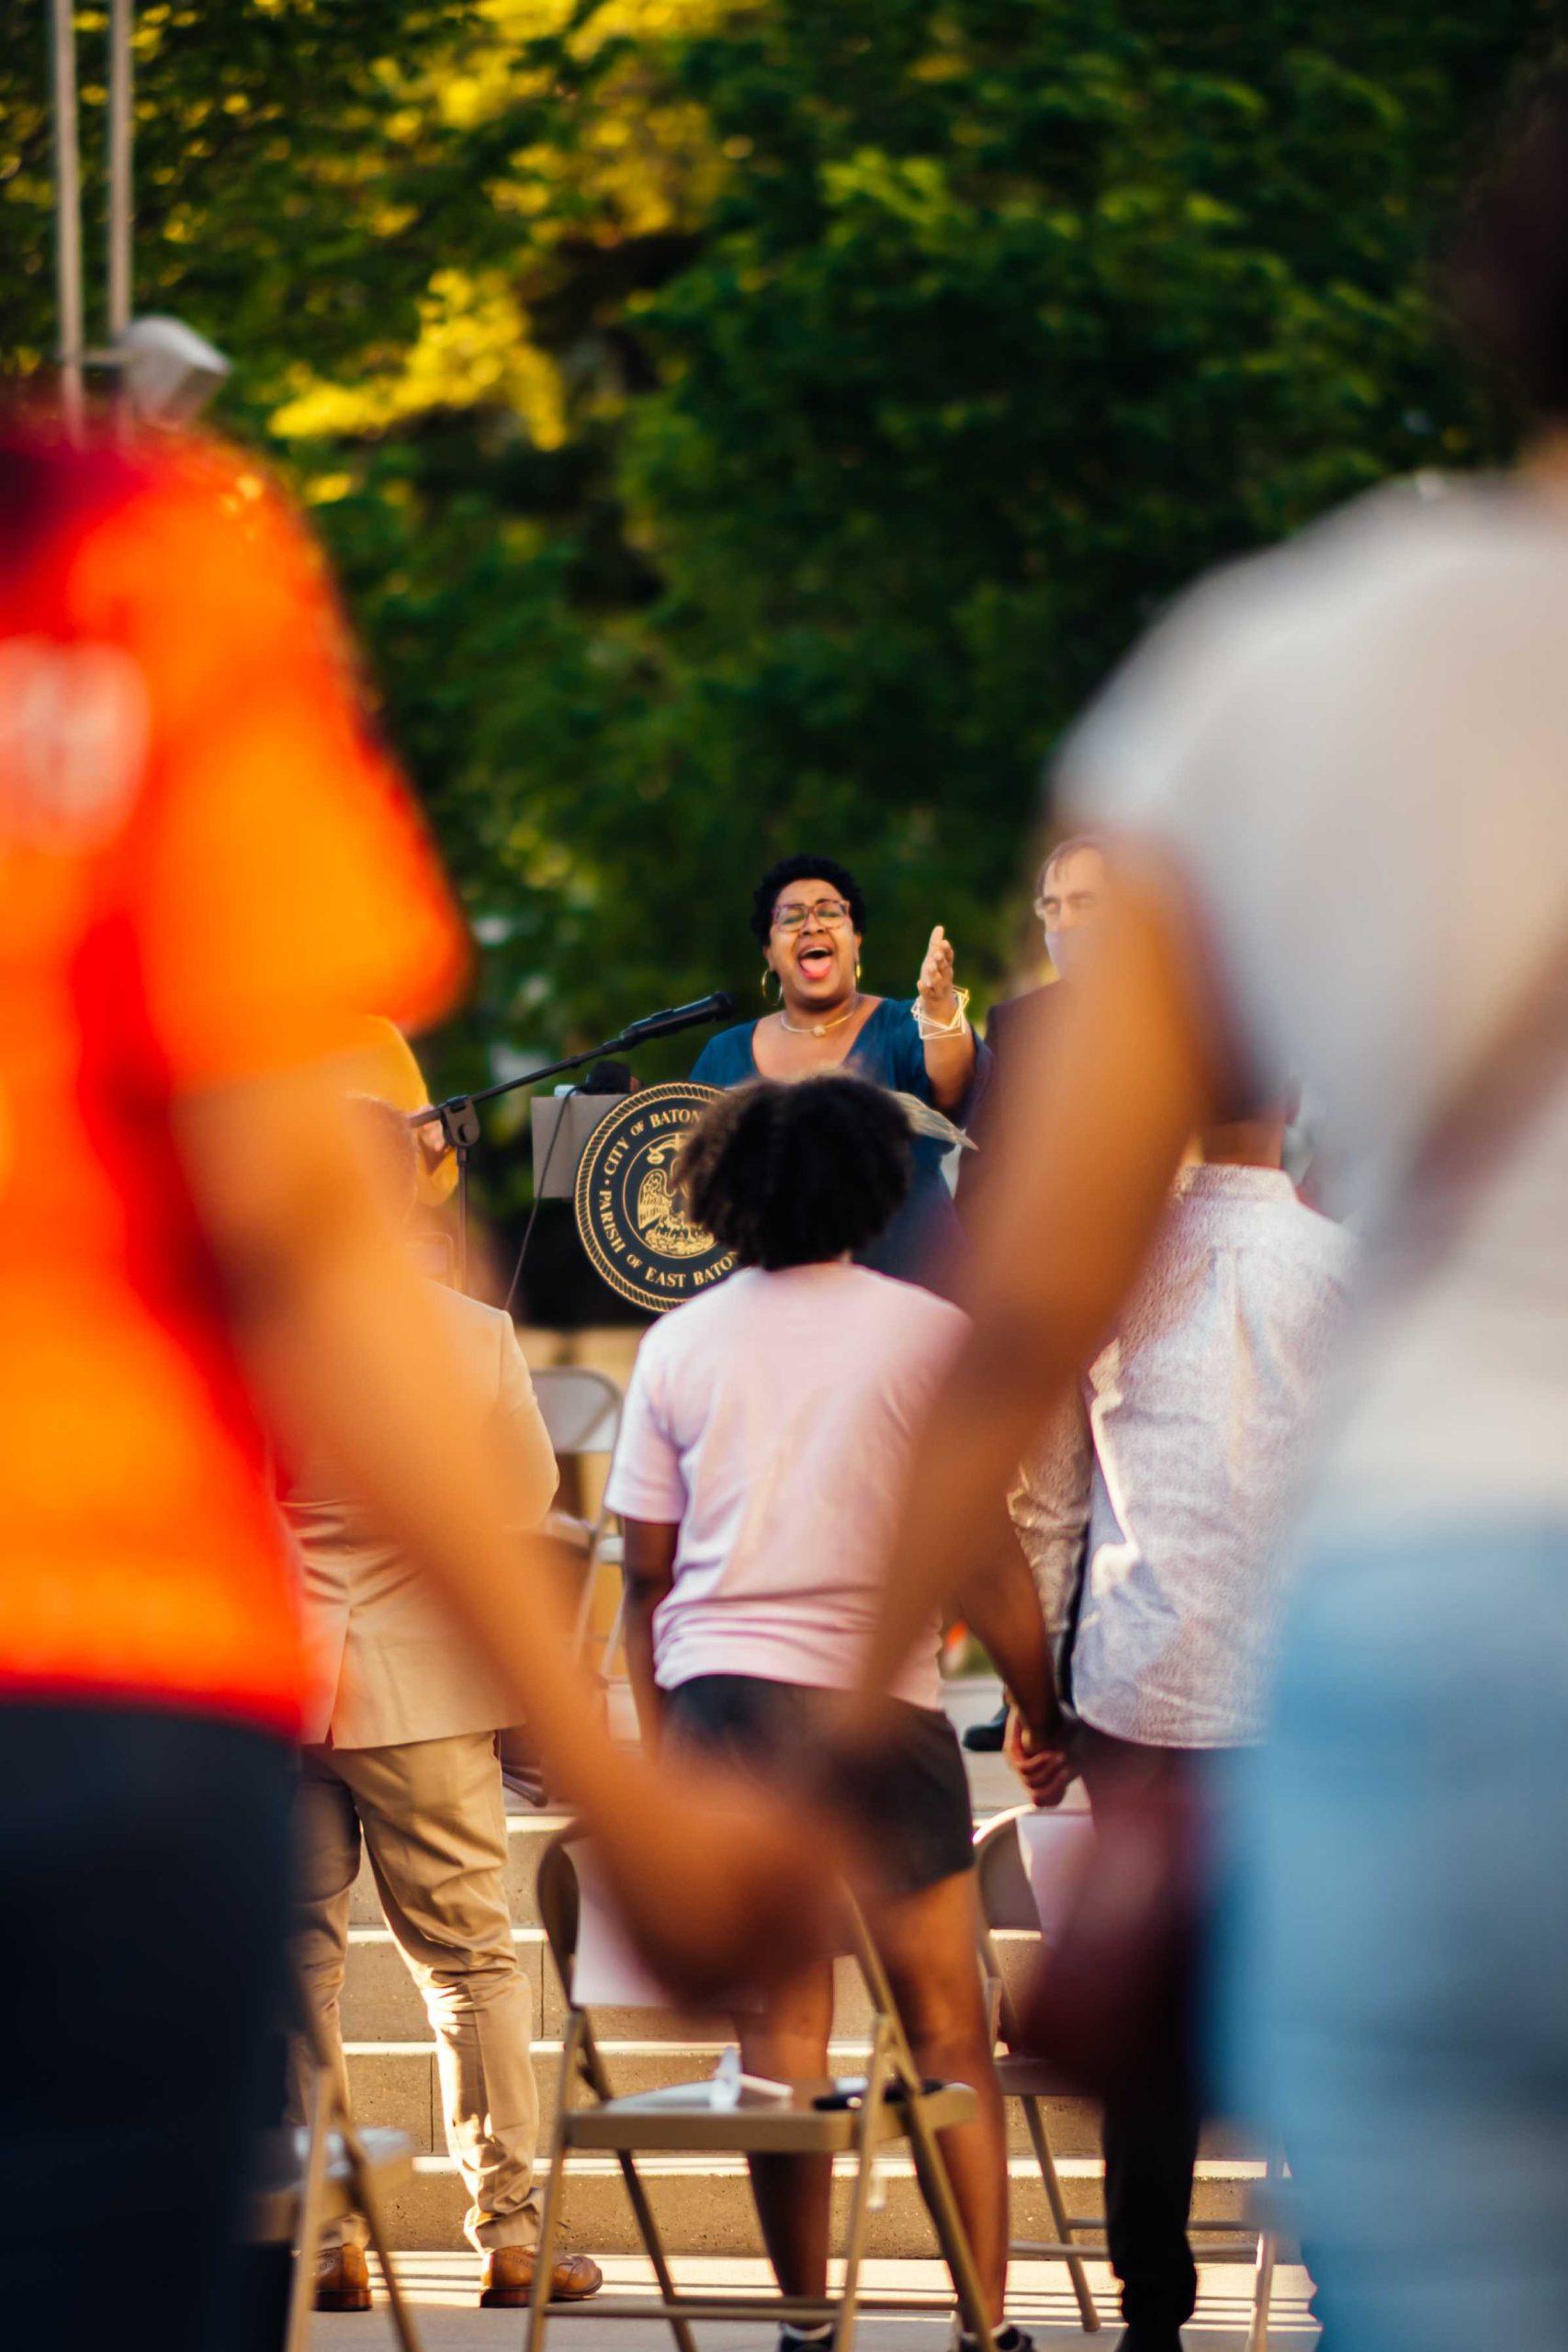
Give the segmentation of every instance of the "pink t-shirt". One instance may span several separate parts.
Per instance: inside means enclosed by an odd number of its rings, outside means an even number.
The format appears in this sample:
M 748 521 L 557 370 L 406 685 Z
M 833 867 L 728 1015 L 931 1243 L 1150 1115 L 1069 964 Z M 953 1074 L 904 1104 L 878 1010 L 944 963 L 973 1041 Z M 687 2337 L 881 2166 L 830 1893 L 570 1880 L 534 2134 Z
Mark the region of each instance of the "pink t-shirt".
M 833 1690 L 852 1685 L 874 1618 L 883 1552 L 920 1419 L 956 1351 L 965 1325 L 959 1310 L 924 1291 L 852 1264 L 833 1262 L 770 1272 L 750 1268 L 666 1316 L 642 1340 L 608 1489 L 609 1507 L 629 1519 L 680 1525 L 674 1586 L 653 1617 L 655 1671 L 660 1687 L 671 1690 L 701 1674 L 731 1673 Z M 896 1696 L 926 1708 L 940 1704 L 936 1621 L 892 1687 Z

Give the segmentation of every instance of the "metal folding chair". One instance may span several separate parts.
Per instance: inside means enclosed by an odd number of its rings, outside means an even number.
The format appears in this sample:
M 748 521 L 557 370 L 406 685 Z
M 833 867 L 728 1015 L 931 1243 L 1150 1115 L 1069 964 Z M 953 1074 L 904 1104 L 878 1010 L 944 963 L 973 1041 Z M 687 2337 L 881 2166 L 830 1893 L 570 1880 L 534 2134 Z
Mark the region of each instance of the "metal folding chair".
M 1020 2026 L 995 1937 L 1003 1931 L 1032 1937 L 1037 1946 L 1035 1960 L 1050 1948 L 1036 1888 L 1031 1884 L 1020 1846 L 1020 1824 L 1028 1820 L 1032 1835 L 1067 1839 L 1087 1834 L 1087 1816 L 1078 1811 L 1041 1814 L 1031 1807 L 1019 1807 L 996 1817 L 976 1835 L 981 1966 L 999 1988 L 998 2070 L 1004 2096 L 1021 2102 L 1057 2236 L 1055 2242 L 1015 2240 L 1009 2243 L 1011 2256 L 1066 2261 L 1087 2332 L 1097 2331 L 1100 2322 L 1084 2267 L 1084 2257 L 1107 2260 L 1103 2215 L 1076 2219 L 1067 2212 L 1056 2172 L 1041 2101 L 1072 2088 L 1034 2058 L 1013 2054 Z M 1203 2263 L 1253 2261 L 1256 2278 L 1247 2352 L 1268 2352 L 1269 2314 L 1277 2247 L 1273 2211 L 1283 2170 L 1278 2150 L 1270 2150 L 1266 2166 L 1264 2227 L 1255 2234 L 1232 2222 L 1194 2221 L 1188 2225 L 1191 2235 L 1215 2233 L 1228 2242 L 1202 2247 Z
M 669 2320 L 679 2352 L 696 2352 L 693 2321 L 833 2323 L 832 2352 L 851 2352 L 857 2312 L 929 2312 L 929 2304 L 910 2298 L 861 2298 L 858 2289 L 871 2206 L 874 2155 L 887 2143 L 907 2140 L 942 2254 L 951 2272 L 964 2326 L 978 2339 L 979 2352 L 994 2352 L 983 2294 L 936 2134 L 977 2112 L 973 2090 L 956 2084 L 927 2088 L 917 2073 L 882 1964 L 858 1910 L 846 1895 L 852 1945 L 870 2001 L 874 2029 L 863 2092 L 857 2108 L 815 2105 L 829 2081 L 792 2084 L 787 2100 L 746 2096 L 732 2109 L 715 2106 L 711 2082 L 694 2082 L 619 2098 L 613 2092 L 588 2008 L 574 1993 L 580 1925 L 592 1895 L 573 1857 L 585 1849 L 580 1834 L 568 1829 L 547 1846 L 537 1871 L 538 1911 L 568 2006 L 559 2089 L 525 2352 L 542 2352 L 548 2321 L 579 2317 Z M 840 2293 L 820 2301 L 776 2296 L 752 2298 L 681 2291 L 675 2283 L 636 2158 L 638 2153 L 852 2155 L 856 2161 Z M 612 2152 L 616 2157 L 659 2290 L 655 2297 L 599 2297 L 590 2304 L 552 2306 L 547 2300 L 569 2155 L 579 2149 Z M 572 2105 L 580 2086 L 592 2103 Z
M 1086 2332 L 1099 2331 L 1100 2318 L 1076 2233 L 1103 2228 L 1101 2222 L 1075 2221 L 1068 2212 L 1056 2169 L 1042 2101 L 1068 2088 L 1041 2062 L 1014 2052 L 1020 2036 L 1016 2008 L 995 1938 L 999 1931 L 1025 1931 L 1042 1947 L 1044 1940 L 1032 1890 L 1024 1871 L 1018 1838 L 1019 1811 L 999 1815 L 976 1834 L 976 1853 L 979 1951 L 983 1972 L 996 1989 L 997 2067 L 1003 2096 L 1021 2104 L 1055 2233 L 1055 2240 L 1010 2239 L 1010 2256 L 1065 2261 Z M 1102 2256 L 1103 2245 L 1087 2250 Z
M 381 2198 L 413 2178 L 413 2144 L 407 2132 L 382 2128 L 362 2131 L 355 2124 L 313 2013 L 301 1989 L 296 1988 L 296 2029 L 307 2043 L 310 2056 L 306 2124 L 263 2133 L 246 2219 L 246 2240 L 256 2245 L 293 2245 L 295 2257 L 283 2352 L 304 2352 L 313 2308 L 317 2258 L 323 2224 L 354 2211 L 363 2215 L 379 2262 L 393 2326 L 403 2352 L 423 2352 L 417 2325 L 393 2271 Z
M 612 1457 L 617 1439 L 624 1405 L 624 1392 L 610 1375 L 587 1366 L 553 1366 L 533 1373 L 534 1391 L 558 1461 Z M 574 1638 L 575 1652 L 581 1657 L 588 1640 L 599 1567 L 621 1565 L 620 1538 L 609 1532 L 609 1514 L 602 1498 L 592 1520 L 571 1523 L 571 1539 L 583 1544 L 585 1557 Z M 606 1673 L 620 1634 L 623 1611 L 618 1608 L 603 1663 Z

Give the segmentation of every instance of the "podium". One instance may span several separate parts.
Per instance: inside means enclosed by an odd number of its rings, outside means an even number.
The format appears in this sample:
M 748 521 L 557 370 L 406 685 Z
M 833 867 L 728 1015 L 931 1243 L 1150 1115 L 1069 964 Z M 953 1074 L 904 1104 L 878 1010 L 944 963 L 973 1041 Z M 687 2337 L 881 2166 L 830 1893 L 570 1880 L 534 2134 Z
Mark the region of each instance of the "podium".
M 628 1088 L 608 1092 L 585 1092 L 576 1090 L 561 1095 L 535 1096 L 531 1105 L 533 1160 L 536 1199 L 570 1199 L 573 1196 L 578 1169 L 589 1140 L 599 1123 L 632 1090 Z

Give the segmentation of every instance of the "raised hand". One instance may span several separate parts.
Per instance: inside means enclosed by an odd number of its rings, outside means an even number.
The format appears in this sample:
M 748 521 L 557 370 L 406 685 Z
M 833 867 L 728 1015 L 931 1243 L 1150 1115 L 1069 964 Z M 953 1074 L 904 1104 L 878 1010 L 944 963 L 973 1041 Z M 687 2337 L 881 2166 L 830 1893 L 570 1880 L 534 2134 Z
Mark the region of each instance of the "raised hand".
M 954 977 L 954 952 L 942 925 L 939 924 L 932 929 L 918 980 L 918 994 L 928 1012 L 938 1019 L 951 1014 L 955 998 Z

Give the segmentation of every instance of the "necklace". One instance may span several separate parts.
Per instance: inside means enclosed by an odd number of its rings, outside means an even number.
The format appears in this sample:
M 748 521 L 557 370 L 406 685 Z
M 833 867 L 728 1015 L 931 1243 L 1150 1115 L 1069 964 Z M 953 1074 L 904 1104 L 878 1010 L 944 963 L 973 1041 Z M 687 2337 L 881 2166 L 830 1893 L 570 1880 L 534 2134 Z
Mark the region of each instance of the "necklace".
M 832 1020 L 815 1023 L 806 1026 L 792 1023 L 781 1007 L 778 1016 L 782 1027 L 790 1034 L 820 1037 L 845 1023 L 858 1011 L 861 1001 L 860 993 L 856 991 L 845 1011 Z

